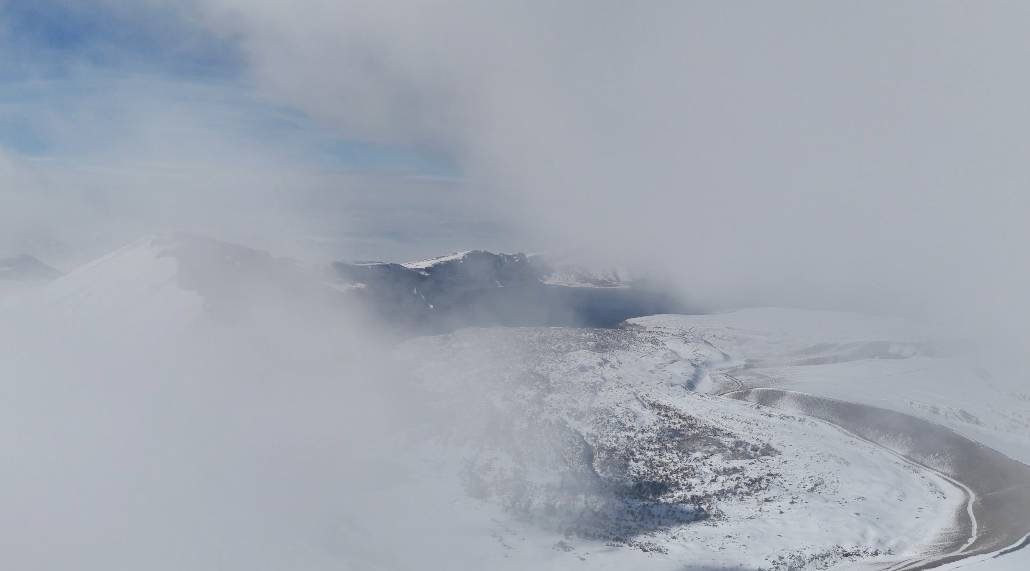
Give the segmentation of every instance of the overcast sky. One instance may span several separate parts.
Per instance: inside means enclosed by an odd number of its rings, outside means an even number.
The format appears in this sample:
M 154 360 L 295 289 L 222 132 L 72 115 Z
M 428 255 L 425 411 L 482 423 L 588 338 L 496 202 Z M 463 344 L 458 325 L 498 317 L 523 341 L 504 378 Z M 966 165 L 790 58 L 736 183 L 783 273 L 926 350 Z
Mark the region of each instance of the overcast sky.
M 788 303 L 904 312 L 1023 333 L 1025 270 L 1030 82 L 1023 71 L 1030 47 L 1025 30 L 1030 8 L 1020 2 L 823 3 L 565 2 L 188 0 L 7 1 L 2 3 L 0 74 L 0 228 L 7 250 L 35 248 L 45 255 L 75 259 L 79 250 L 100 249 L 136 234 L 183 227 L 274 249 L 326 256 L 409 258 L 473 247 L 514 250 L 573 248 L 616 259 L 632 259 L 674 274 L 691 294 L 736 303 Z

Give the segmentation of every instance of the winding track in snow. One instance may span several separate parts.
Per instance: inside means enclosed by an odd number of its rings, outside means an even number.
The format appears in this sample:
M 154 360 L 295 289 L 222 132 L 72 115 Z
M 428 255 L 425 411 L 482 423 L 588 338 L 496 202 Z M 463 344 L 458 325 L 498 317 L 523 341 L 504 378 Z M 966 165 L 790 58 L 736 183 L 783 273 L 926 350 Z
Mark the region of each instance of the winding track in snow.
M 722 396 L 808 416 L 827 422 L 852 435 L 872 443 L 917 466 L 931 471 L 966 493 L 965 509 L 957 517 L 958 529 L 942 535 L 939 547 L 929 553 L 894 563 L 886 568 L 892 571 L 916 571 L 934 568 L 975 556 L 998 556 L 1026 546 L 1030 530 L 1030 468 L 982 444 L 969 439 L 945 427 L 902 413 L 876 407 L 779 389 L 765 388 L 746 388 L 738 379 L 725 375 L 741 388 L 724 392 Z

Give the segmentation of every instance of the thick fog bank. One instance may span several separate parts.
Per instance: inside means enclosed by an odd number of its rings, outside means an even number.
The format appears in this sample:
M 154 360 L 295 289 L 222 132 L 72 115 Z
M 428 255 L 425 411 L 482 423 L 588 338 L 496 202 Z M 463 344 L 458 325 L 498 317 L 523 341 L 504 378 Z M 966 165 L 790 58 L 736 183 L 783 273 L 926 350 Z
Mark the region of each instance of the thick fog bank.
M 259 87 L 346 131 L 384 140 L 412 141 L 450 153 L 477 188 L 505 206 L 510 221 L 544 243 L 577 245 L 602 256 L 630 259 L 676 276 L 686 294 L 715 305 L 797 305 L 911 315 L 1004 348 L 1009 356 L 1026 353 L 1030 307 L 1024 295 L 1030 280 L 1020 249 L 1027 237 L 1025 133 L 1030 127 L 1023 105 L 1030 83 L 1016 73 L 1030 46 L 1018 23 L 1028 16 L 1025 7 L 992 1 L 971 14 L 962 4 L 841 6 L 802 2 L 764 6 L 657 2 L 645 6 L 587 2 L 512 4 L 418 1 L 386 6 L 375 2 L 312 2 L 299 7 L 275 1 L 202 1 L 211 29 L 236 32 Z
M 388 345 L 371 322 L 324 290 L 321 296 L 294 270 L 244 248 L 215 249 L 206 241 L 169 242 L 152 237 L 130 245 L 6 306 L 0 328 L 0 377 L 3 381 L 4 455 L 9 466 L 0 477 L 0 493 L 7 508 L 0 518 L 0 543 L 5 565 L 40 569 L 181 568 L 216 569 L 346 568 L 354 560 L 340 549 L 335 531 L 369 515 L 361 491 L 381 485 L 380 479 L 400 474 L 391 464 L 399 449 L 394 440 L 412 425 L 400 381 L 404 376 L 387 357 Z
M 1017 72 L 1030 49 L 1020 24 L 1029 15 L 1022 5 L 989 1 L 972 14 L 962 3 L 839 6 L 797 1 L 774 6 L 655 2 L 644 7 L 613 2 L 528 3 L 415 0 L 387 4 L 368 1 L 193 0 L 189 2 L 99 0 L 90 7 L 116 22 L 162 32 L 170 52 L 190 54 L 214 44 L 235 67 L 226 79 L 168 77 L 126 56 L 115 74 L 85 56 L 28 60 L 18 67 L 21 89 L 31 94 L 49 77 L 77 95 L 67 104 L 35 99 L 22 113 L 56 152 L 44 158 L 6 150 L 0 160 L 3 254 L 33 253 L 64 269 L 144 232 L 188 229 L 283 252 L 306 249 L 326 258 L 405 259 L 470 247 L 505 251 L 574 249 L 615 265 L 630 262 L 670 276 L 693 304 L 705 306 L 794 305 L 900 314 L 936 322 L 954 334 L 974 336 L 1009 357 L 1026 354 L 1030 308 L 1024 293 L 1030 282 L 1020 249 L 1027 240 L 1025 106 L 1030 84 Z M 325 162 L 325 149 L 304 138 L 306 128 L 317 142 L 333 137 L 442 158 L 432 169 L 356 173 Z M 73 17 L 90 10 L 56 1 L 45 6 Z M 14 35 L 18 10 L 5 10 L 0 23 Z

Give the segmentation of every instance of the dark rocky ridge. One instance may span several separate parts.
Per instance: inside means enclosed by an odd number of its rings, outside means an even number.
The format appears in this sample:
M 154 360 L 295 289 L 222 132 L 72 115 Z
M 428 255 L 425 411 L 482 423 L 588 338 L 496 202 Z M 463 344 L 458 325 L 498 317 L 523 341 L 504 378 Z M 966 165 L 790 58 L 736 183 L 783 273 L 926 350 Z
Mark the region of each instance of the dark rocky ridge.
M 612 327 L 631 317 L 658 313 L 685 312 L 683 305 L 667 292 L 645 281 L 618 281 L 609 274 L 593 274 L 585 270 L 570 270 L 568 266 L 561 266 L 562 276 L 575 275 L 573 284 L 555 283 L 555 268 L 543 255 L 499 254 L 483 251 L 471 251 L 421 262 L 404 264 L 381 262 L 335 262 L 332 267 L 338 281 L 353 286 L 353 292 L 389 322 L 431 331 L 446 331 L 465 326 L 573 326 Z

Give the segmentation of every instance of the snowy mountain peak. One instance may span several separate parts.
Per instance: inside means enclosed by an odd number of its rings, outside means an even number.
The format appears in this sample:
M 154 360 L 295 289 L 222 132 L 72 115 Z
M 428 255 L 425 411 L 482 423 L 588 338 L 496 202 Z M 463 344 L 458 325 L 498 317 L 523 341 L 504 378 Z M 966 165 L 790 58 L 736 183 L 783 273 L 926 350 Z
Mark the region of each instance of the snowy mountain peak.
M 448 255 L 417 261 L 402 263 L 401 265 L 409 269 L 427 269 L 444 263 L 453 262 L 461 263 L 469 255 L 475 253 L 493 255 L 488 252 L 477 250 L 467 250 L 452 253 Z
M 502 287 L 509 281 L 529 281 L 549 285 L 569 287 L 627 287 L 631 284 L 630 273 L 624 270 L 591 268 L 562 259 L 553 258 L 547 254 L 497 253 L 484 250 L 466 250 L 427 259 L 400 263 L 376 261 L 339 262 L 335 265 L 345 278 L 349 275 L 359 282 L 365 272 L 403 274 L 405 269 L 425 277 L 440 277 L 446 274 L 466 280 Z M 349 268 L 372 268 L 368 270 L 349 271 Z

